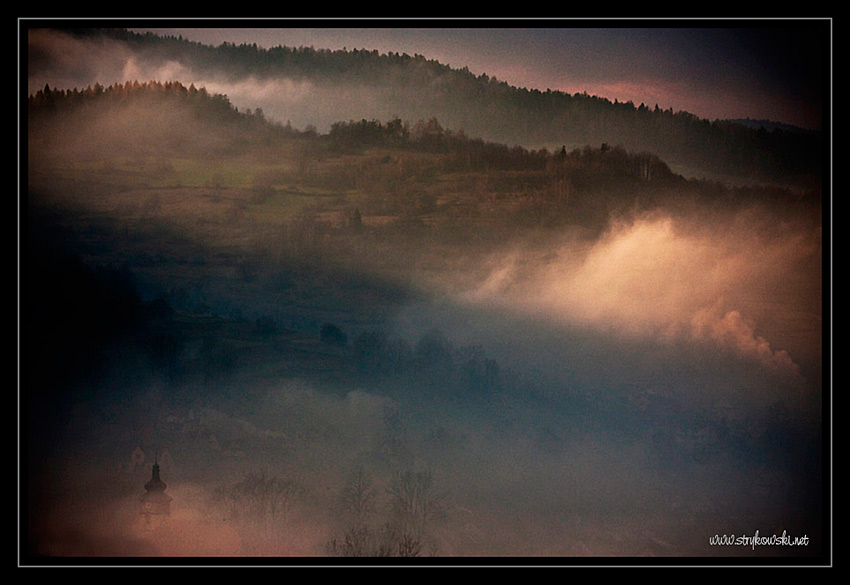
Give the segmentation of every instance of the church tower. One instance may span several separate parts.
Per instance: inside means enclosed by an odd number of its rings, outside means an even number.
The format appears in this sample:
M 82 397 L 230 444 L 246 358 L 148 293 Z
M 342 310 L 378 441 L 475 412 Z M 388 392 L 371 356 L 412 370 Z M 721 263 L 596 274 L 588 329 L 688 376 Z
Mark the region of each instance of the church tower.
M 140 498 L 141 505 L 140 510 L 145 528 L 154 529 L 163 523 L 170 513 L 170 503 L 172 498 L 165 493 L 167 485 L 160 477 L 160 468 L 157 461 L 155 461 L 152 468 L 152 477 L 145 485 L 145 492 Z

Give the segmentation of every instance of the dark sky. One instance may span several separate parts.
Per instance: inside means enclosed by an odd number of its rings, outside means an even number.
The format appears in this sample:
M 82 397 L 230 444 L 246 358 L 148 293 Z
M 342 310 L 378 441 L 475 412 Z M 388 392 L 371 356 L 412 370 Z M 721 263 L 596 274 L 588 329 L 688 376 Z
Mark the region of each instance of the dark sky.
M 820 127 L 824 116 L 824 99 L 831 75 L 831 21 L 825 20 L 713 21 L 628 21 L 594 22 L 565 20 L 531 21 L 516 20 L 450 21 L 407 20 L 402 22 L 362 21 L 332 21 L 335 27 L 302 27 L 300 21 L 269 21 L 265 28 L 243 28 L 238 21 L 212 21 L 204 28 L 166 28 L 133 28 L 175 35 L 209 44 L 252 42 L 266 48 L 279 45 L 337 49 L 364 49 L 422 55 L 457 68 L 468 67 L 474 74 L 486 74 L 520 87 L 579 92 L 666 109 L 684 110 L 704 118 L 740 118 L 766 119 L 808 127 Z M 272 28 L 277 24 L 296 27 Z

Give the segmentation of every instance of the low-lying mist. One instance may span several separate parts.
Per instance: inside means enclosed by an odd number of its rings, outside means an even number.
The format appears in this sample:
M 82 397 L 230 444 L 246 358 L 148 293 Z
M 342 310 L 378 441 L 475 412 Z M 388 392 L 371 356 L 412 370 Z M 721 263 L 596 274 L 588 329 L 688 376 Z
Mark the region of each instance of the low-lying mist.
M 777 556 L 819 554 L 820 539 L 820 234 L 804 221 L 779 221 L 762 213 L 712 213 L 718 220 L 658 212 L 616 219 L 598 239 L 555 238 L 485 255 L 483 280 L 455 274 L 415 280 L 429 300 L 404 306 L 380 327 L 385 340 L 370 356 L 394 367 L 358 368 L 334 385 L 282 367 L 296 355 L 283 351 L 279 370 L 242 350 L 228 367 L 210 375 L 202 346 L 180 353 L 188 378 L 161 376 L 137 358 L 123 356 L 76 403 L 52 432 L 50 456 L 40 463 L 31 536 L 33 549 L 50 557 L 320 557 L 414 553 L 420 556 L 500 557 Z M 152 531 L 137 513 L 138 499 L 157 459 L 174 502 L 167 524 Z M 717 534 L 752 535 L 807 535 L 818 542 L 808 547 L 711 547 L 709 538 Z M 361 347 L 353 332 L 348 344 L 324 349 L 339 360 Z M 424 507 L 404 508 L 403 493 L 415 493 Z
M 471 306 L 494 307 L 579 329 L 604 332 L 616 338 L 665 345 L 681 342 L 703 341 L 764 364 L 765 368 L 798 374 L 801 359 L 814 366 L 820 358 L 821 243 L 819 229 L 802 222 L 767 223 L 763 210 L 753 210 L 738 215 L 683 217 L 661 211 L 614 221 L 598 241 L 554 242 L 544 248 L 516 249 L 488 261 L 493 266 L 484 282 L 457 295 Z

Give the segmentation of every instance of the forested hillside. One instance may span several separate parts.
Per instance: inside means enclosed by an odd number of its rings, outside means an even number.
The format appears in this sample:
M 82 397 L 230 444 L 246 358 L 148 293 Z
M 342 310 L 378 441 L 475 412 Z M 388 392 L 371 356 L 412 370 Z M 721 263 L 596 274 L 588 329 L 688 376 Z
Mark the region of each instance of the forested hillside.
M 513 87 L 486 74 L 474 75 L 467 69 L 454 69 L 422 56 L 364 50 L 333 50 L 279 46 L 266 49 L 253 45 L 222 44 L 216 48 L 184 40 L 118 30 L 96 30 L 69 31 L 92 39 L 104 35 L 138 51 L 142 59 L 178 63 L 210 79 L 222 75 L 231 80 L 285 80 L 310 83 L 313 107 L 337 95 L 338 101 L 320 108 L 336 113 L 337 120 L 399 118 L 410 121 L 435 117 L 445 126 L 485 140 L 535 149 L 546 146 L 551 149 L 566 145 L 568 149 L 605 143 L 631 151 L 650 152 L 698 177 L 716 175 L 763 180 L 781 180 L 810 185 L 822 171 L 825 141 L 823 133 L 701 119 L 687 112 L 660 109 L 657 105 L 612 102 L 604 97 Z M 355 94 L 367 90 L 369 99 L 356 106 L 359 110 L 346 109 L 346 96 Z M 296 116 L 283 110 L 274 113 L 280 122 Z
M 601 220 L 614 209 L 669 203 L 667 194 L 675 189 L 677 199 L 708 197 L 719 201 L 750 200 L 820 202 L 821 193 L 817 183 L 808 191 L 753 186 L 737 187 L 712 181 L 686 179 L 672 172 L 666 161 L 650 151 L 633 151 L 607 143 L 571 149 L 532 149 L 491 142 L 445 126 L 435 117 L 415 121 L 366 119 L 333 122 L 326 134 L 266 119 L 261 110 L 240 112 L 223 96 L 177 82 L 132 82 L 104 87 L 99 85 L 68 90 L 45 88 L 28 97 L 28 145 L 34 169 L 62 153 L 79 160 L 144 156 L 231 156 L 248 153 L 271 160 L 285 147 L 287 158 L 277 160 L 282 167 L 298 162 L 297 180 L 311 177 L 338 191 L 359 191 L 367 208 L 399 210 L 417 198 L 410 195 L 412 184 L 419 183 L 419 197 L 432 199 L 431 212 L 437 199 L 450 200 L 427 186 L 424 173 L 456 177 L 463 173 L 477 174 L 487 185 L 472 186 L 479 196 L 507 200 L 523 210 L 511 216 L 522 221 L 552 221 L 593 222 L 593 205 L 603 206 Z M 284 180 L 267 169 L 245 168 L 240 186 L 261 190 Z M 331 173 L 308 172 L 313 160 L 320 161 L 329 157 L 338 160 Z M 375 151 L 386 151 L 375 163 Z M 576 213 L 581 207 L 587 214 Z

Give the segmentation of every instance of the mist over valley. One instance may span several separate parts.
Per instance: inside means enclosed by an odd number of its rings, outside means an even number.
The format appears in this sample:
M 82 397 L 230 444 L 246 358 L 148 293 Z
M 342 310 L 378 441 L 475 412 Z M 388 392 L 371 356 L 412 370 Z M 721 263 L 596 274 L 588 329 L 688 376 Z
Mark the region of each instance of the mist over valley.
M 20 361 L 23 561 L 33 563 L 245 558 L 263 563 L 416 557 L 418 562 L 534 557 L 545 562 L 624 559 L 819 560 L 828 546 L 823 457 L 829 393 L 823 350 L 823 203 L 831 198 L 824 181 L 820 132 L 768 130 L 583 96 L 522 90 L 417 56 L 231 45 L 212 47 L 180 39 L 122 32 L 31 29 L 28 38 L 28 99 L 21 118 L 26 191 L 21 194 Z M 806 546 L 716 546 L 712 536 L 806 535 Z M 158 473 L 170 498 L 168 515 L 140 514 L 140 498 Z

